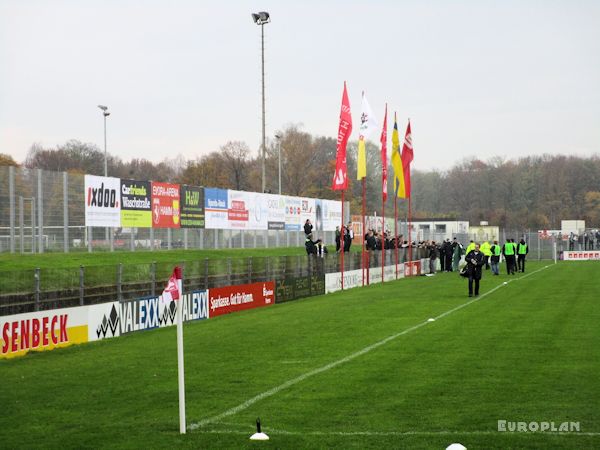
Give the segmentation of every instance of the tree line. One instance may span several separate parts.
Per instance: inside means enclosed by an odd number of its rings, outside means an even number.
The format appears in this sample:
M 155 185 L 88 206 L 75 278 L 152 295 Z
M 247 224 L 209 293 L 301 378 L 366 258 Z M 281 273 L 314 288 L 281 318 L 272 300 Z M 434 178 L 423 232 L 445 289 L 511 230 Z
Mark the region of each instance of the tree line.
M 412 218 L 443 218 L 469 221 L 472 225 L 484 220 L 501 227 L 516 229 L 557 229 L 562 219 L 583 219 L 591 227 L 600 227 L 600 158 L 557 155 L 526 156 L 515 160 L 497 157 L 485 161 L 475 158 L 462 160 L 446 171 L 412 171 Z M 114 177 L 171 182 L 259 192 L 262 186 L 261 156 L 254 156 L 246 143 L 232 140 L 216 150 L 193 159 L 187 159 L 179 155 L 167 156 L 158 164 L 142 157 L 124 161 L 116 155 L 107 154 L 108 175 Z M 278 180 L 279 150 L 281 154 L 281 192 L 287 195 L 339 199 L 339 193 L 331 191 L 331 182 L 335 166 L 336 140 L 330 137 L 314 136 L 295 125 L 288 125 L 280 135 L 280 141 L 269 141 L 266 150 L 266 192 L 279 192 Z M 0 153 L 0 165 L 19 165 L 26 168 L 104 175 L 104 153 L 94 144 L 71 140 L 52 149 L 34 143 L 21 165 L 8 155 Z M 381 166 L 379 146 L 369 142 L 367 146 L 367 214 L 382 214 L 381 183 Z M 360 214 L 362 207 L 362 184 L 355 180 L 357 143 L 350 141 L 347 149 L 350 186 L 346 194 L 353 214 Z M 394 214 L 392 170 L 389 166 L 389 194 L 385 209 L 386 217 Z M 398 199 L 399 217 L 406 218 L 407 201 Z

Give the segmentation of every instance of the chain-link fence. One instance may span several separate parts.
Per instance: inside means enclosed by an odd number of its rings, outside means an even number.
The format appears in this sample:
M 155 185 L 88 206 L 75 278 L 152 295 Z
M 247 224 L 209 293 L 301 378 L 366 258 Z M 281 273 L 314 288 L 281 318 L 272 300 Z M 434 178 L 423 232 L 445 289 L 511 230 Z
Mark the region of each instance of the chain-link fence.
M 90 252 L 99 251 L 126 250 L 133 251 L 182 248 L 189 249 L 264 248 L 302 246 L 305 239 L 303 231 L 277 230 L 238 230 L 179 228 L 110 228 L 85 226 L 84 175 L 79 174 L 0 166 L 0 252 L 28 253 L 84 251 Z M 335 231 L 314 231 L 315 239 L 320 238 L 330 245 L 334 245 Z

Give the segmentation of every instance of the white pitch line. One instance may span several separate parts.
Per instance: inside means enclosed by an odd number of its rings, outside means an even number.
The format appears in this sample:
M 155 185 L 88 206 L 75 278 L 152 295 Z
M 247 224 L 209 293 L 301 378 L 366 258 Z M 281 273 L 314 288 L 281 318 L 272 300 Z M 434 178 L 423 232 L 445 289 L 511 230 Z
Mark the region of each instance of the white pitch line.
M 211 423 L 219 422 L 223 418 L 233 415 L 250 407 L 255 403 L 278 393 L 313 376 L 320 374 L 363 355 L 400 337 L 433 322 L 425 321 L 406 329 L 403 331 L 385 338 L 360 350 L 345 357 L 303 374 L 255 396 L 236 406 L 218 415 L 200 420 L 199 422 L 190 424 L 187 429 L 194 430 Z M 436 321 L 472 304 L 483 299 L 505 285 L 500 284 L 491 290 L 469 301 L 435 317 Z M 521 279 L 534 274 L 551 266 L 546 266 L 514 280 L 509 280 L 507 283 Z
M 533 432 L 529 431 L 525 432 L 509 432 L 477 430 L 471 431 L 444 430 L 432 431 L 357 431 L 353 432 L 335 431 L 289 431 L 272 429 L 265 427 L 262 429 L 272 435 L 290 435 L 333 436 L 402 436 L 421 435 L 425 436 L 438 435 L 533 435 L 549 435 L 572 436 L 600 436 L 600 432 L 557 432 L 559 431 Z M 201 430 L 200 433 L 215 434 L 234 434 L 247 435 L 250 431 L 231 430 L 229 429 L 218 430 Z

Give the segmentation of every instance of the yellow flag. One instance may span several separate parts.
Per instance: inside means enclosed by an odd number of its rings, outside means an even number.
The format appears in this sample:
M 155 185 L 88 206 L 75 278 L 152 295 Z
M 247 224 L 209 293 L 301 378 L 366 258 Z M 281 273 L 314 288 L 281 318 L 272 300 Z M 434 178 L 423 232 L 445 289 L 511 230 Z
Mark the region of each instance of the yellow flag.
M 394 124 L 392 136 L 392 166 L 394 170 L 394 187 L 396 191 L 398 198 L 406 198 L 406 193 L 404 175 L 402 160 L 400 155 L 399 140 L 398 128 L 397 124 L 396 113 L 395 112 L 394 119 Z
M 378 128 L 376 119 L 375 118 L 363 92 L 361 108 L 361 121 L 359 131 L 358 151 L 357 162 L 357 180 L 360 180 L 366 177 L 366 140 L 371 133 Z

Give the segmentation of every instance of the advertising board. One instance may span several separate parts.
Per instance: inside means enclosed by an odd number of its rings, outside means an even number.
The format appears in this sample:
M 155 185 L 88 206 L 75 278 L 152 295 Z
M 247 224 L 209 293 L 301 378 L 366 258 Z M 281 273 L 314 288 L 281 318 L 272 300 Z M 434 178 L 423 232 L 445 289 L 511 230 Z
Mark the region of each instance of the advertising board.
M 573 261 L 596 260 L 600 260 L 600 250 L 585 250 L 583 251 L 565 251 L 561 254 L 563 254 L 563 260 L 568 261 Z
M 85 213 L 85 226 L 112 227 L 120 227 L 121 216 L 120 215 L 121 208 L 120 195 L 120 179 L 118 178 L 85 175 L 84 179 Z
M 208 293 L 209 313 L 209 317 L 213 317 L 238 311 L 275 304 L 275 283 L 272 281 L 256 283 L 209 289 Z
M 285 229 L 293 231 L 300 231 L 304 223 L 301 220 L 302 200 L 298 197 L 284 196 L 285 206 Z
M 325 293 L 325 275 L 315 275 L 317 276 L 293 277 L 289 277 L 276 282 L 276 302 L 279 303 L 290 301 L 300 298 L 311 296 L 320 295 Z
M 180 201 L 181 215 L 181 228 L 205 228 L 205 210 L 204 189 L 200 187 L 188 185 L 181 185 L 181 197 Z
M 316 231 L 334 231 L 337 226 L 341 226 L 341 221 L 342 207 L 341 202 L 332 200 L 327 200 L 315 199 L 315 219 L 314 223 Z
M 23 355 L 30 351 L 44 351 L 79 343 L 88 342 L 87 307 L 76 307 L 7 316 L 0 316 L 0 358 L 9 358 Z
M 416 261 L 408 262 L 404 263 L 404 275 L 407 276 L 417 276 L 421 274 L 421 261 L 419 260 L 420 261 Z
M 280 195 L 265 194 L 267 209 L 267 228 L 270 230 L 284 230 L 286 222 L 286 206 L 285 197 Z
M 176 325 L 177 306 L 183 304 L 183 321 L 199 320 L 208 318 L 208 290 L 198 290 L 183 294 L 183 302 L 172 300 L 164 300 L 162 296 L 145 297 L 123 302 L 113 302 L 89 306 L 88 321 L 88 340 L 93 341 L 115 337 L 133 332 Z
M 180 194 L 179 185 L 166 183 L 152 182 L 152 226 L 155 228 L 180 228 Z
M 147 181 L 139 181 L 135 180 L 121 179 L 120 184 L 121 215 L 120 219 L 121 227 L 152 227 L 151 189 L 151 183 Z
M 229 229 L 228 212 L 228 194 L 227 190 L 214 188 L 204 188 L 205 204 L 205 228 L 210 229 Z
M 228 190 L 228 228 L 233 229 L 266 230 L 268 222 L 268 211 L 267 198 L 265 194 L 251 192 Z
M 362 286 L 362 269 L 356 269 L 358 270 L 346 271 L 344 273 L 344 289 L 348 289 L 360 286 Z M 341 272 L 337 272 L 333 273 L 329 273 L 325 274 L 325 293 L 335 292 L 341 289 Z

